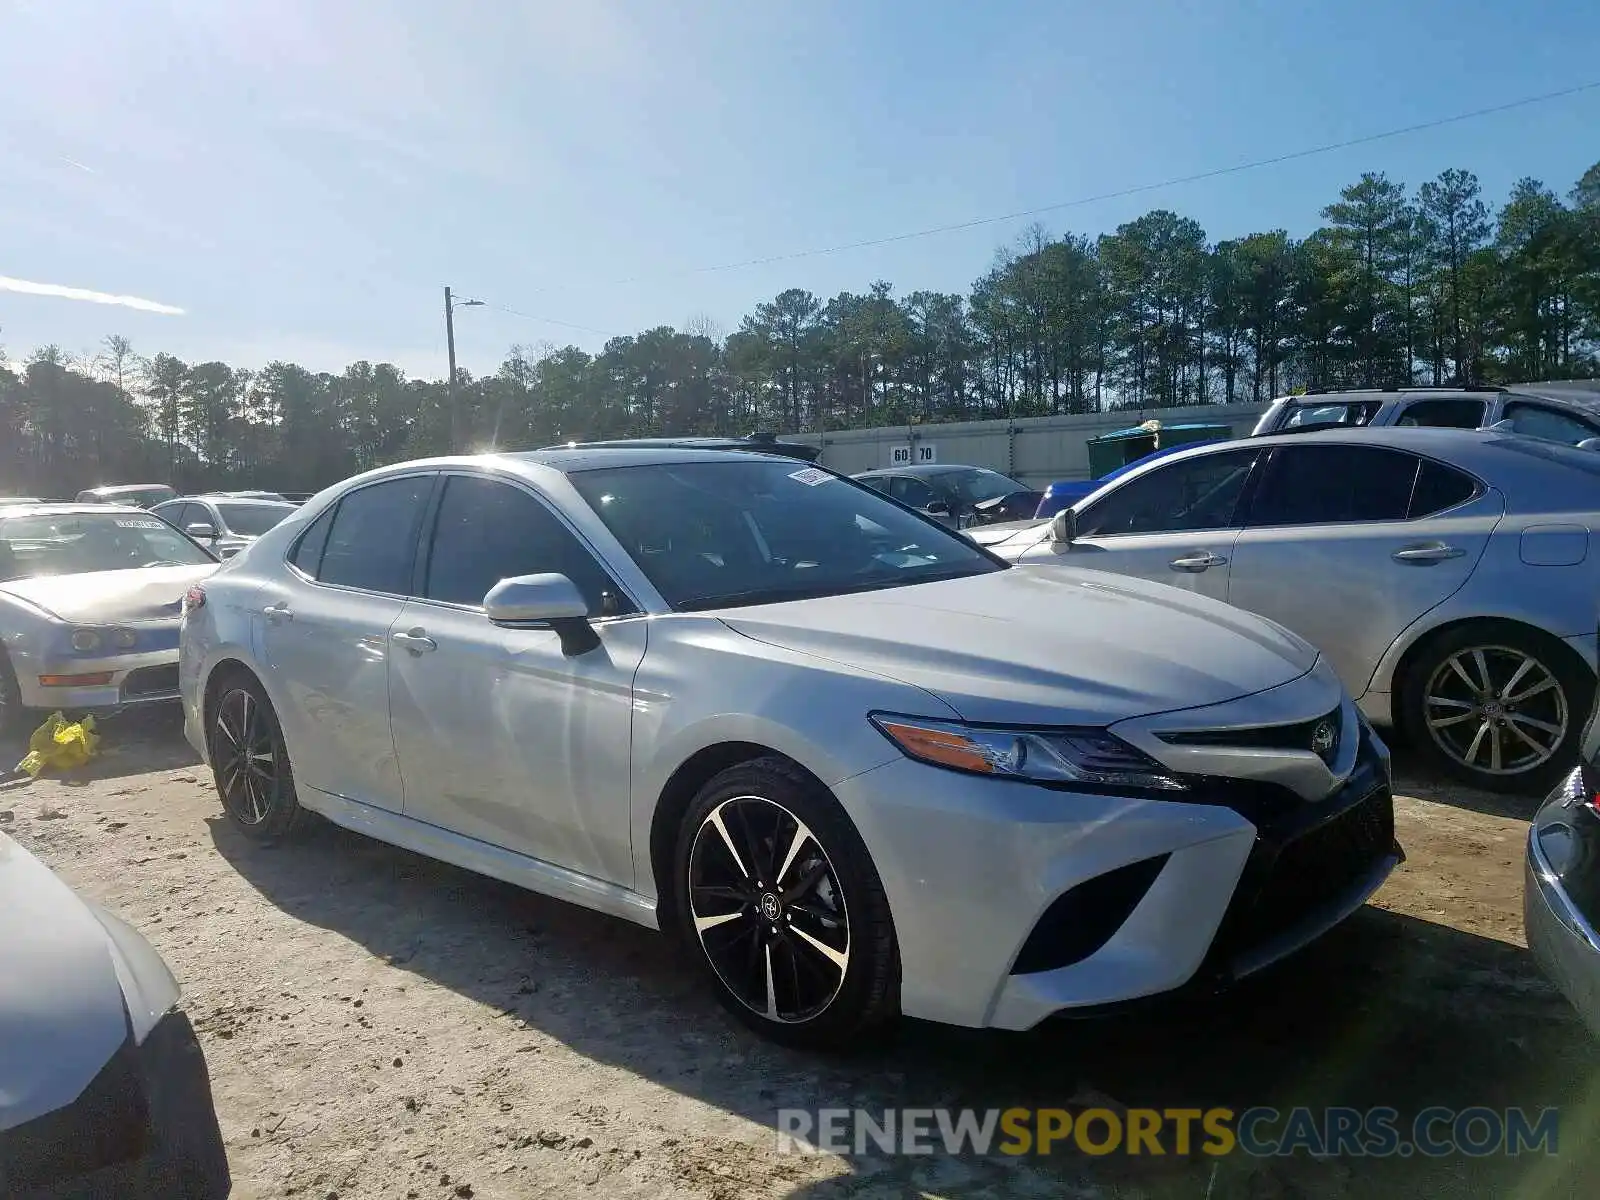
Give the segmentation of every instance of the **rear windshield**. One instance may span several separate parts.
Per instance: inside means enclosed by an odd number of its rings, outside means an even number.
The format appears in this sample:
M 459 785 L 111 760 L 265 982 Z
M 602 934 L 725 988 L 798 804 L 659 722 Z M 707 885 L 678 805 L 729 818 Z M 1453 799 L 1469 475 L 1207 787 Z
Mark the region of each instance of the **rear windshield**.
M 216 506 L 228 531 L 239 535 L 255 537 L 265 533 L 295 511 L 294 507 L 283 503 L 242 501 L 238 502 L 216 502 Z

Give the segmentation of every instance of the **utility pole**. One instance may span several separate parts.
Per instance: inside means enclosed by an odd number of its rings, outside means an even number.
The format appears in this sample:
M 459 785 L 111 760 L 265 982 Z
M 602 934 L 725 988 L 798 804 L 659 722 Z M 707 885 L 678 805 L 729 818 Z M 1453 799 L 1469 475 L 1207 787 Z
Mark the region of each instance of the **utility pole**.
M 448 362 L 447 397 L 450 420 L 450 449 L 452 453 L 461 453 L 461 422 L 456 393 L 457 372 L 455 342 L 453 324 L 453 310 L 457 303 L 452 296 L 452 288 L 444 286 L 444 307 L 446 323 Z M 462 307 L 482 306 L 484 301 L 471 299 L 458 302 Z

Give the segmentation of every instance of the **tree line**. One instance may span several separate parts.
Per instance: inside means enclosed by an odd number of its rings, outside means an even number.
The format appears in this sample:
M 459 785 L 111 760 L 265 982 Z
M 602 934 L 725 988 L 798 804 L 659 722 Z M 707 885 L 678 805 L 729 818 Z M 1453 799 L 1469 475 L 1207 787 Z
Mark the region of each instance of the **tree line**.
M 1325 224 L 1299 241 L 1281 229 L 1213 243 L 1196 221 L 1158 209 L 1095 238 L 1032 228 L 962 295 L 919 290 L 899 297 L 887 281 L 825 300 L 797 287 L 759 305 L 728 335 L 706 322 L 611 339 L 597 355 L 573 346 L 514 346 L 493 375 L 459 374 L 454 387 L 462 448 L 530 448 L 570 439 L 666 434 L 792 431 L 1264 400 L 1295 390 L 1423 384 L 1488 384 L 1600 375 L 1600 162 L 1563 197 L 1536 179 L 1522 179 L 1492 214 L 1472 173 L 1450 169 L 1412 191 L 1380 174 L 1364 174 L 1321 212 Z M 310 490 L 379 464 L 451 450 L 451 391 L 445 380 L 413 378 L 391 363 L 356 362 L 337 375 L 279 361 L 253 372 L 220 362 L 186 363 L 164 352 L 143 358 L 122 336 L 108 336 L 99 354 L 78 359 L 46 345 L 19 364 L 0 360 L 0 493 L 62 495 L 99 482 L 169 482 L 185 491 L 229 487 Z

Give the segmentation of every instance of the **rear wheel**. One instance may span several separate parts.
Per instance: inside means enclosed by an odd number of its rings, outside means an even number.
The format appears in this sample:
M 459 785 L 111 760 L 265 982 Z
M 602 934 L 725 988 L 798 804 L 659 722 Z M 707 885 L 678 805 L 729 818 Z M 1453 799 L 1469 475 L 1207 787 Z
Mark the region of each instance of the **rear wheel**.
M 208 745 L 216 785 L 226 813 L 240 831 L 258 840 L 274 840 L 290 836 L 303 824 L 304 812 L 297 800 L 291 764 L 276 713 L 257 679 L 245 672 L 234 672 L 221 682 L 209 714 Z
M 9 655 L 0 646 L 0 736 L 8 736 L 26 725 L 26 713 L 22 704 L 20 690 Z
M 886 895 L 859 835 L 827 790 L 787 759 L 772 757 L 733 767 L 712 778 L 691 804 L 679 834 L 675 863 L 676 906 L 682 942 L 703 968 L 722 1003 L 748 1025 L 774 1040 L 814 1048 L 846 1048 L 898 1015 L 899 961 Z
M 1572 766 L 1594 694 L 1595 678 L 1569 650 L 1554 639 L 1516 627 L 1484 624 L 1467 626 L 1446 632 L 1425 648 L 1407 674 L 1402 698 L 1409 735 L 1417 748 L 1448 774 L 1476 786 L 1501 793 L 1543 793 Z

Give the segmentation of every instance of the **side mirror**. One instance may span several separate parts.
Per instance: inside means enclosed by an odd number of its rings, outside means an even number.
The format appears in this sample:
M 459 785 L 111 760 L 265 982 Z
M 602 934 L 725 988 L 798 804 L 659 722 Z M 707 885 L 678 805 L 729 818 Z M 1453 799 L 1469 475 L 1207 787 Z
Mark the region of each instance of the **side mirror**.
M 1061 510 L 1051 519 L 1050 534 L 1052 543 L 1060 545 L 1068 545 L 1075 541 L 1077 534 L 1077 524 L 1075 510 L 1069 507 Z
M 923 511 L 929 515 L 938 517 L 947 516 L 951 514 L 950 506 L 945 501 L 935 500 L 926 505 Z
M 185 531 L 190 537 L 198 541 L 211 541 L 217 538 L 217 530 L 211 523 L 198 522 L 187 525 Z
M 1581 450 L 1594 451 L 1600 451 L 1600 437 L 1591 438 L 1585 439 L 1577 443 L 1577 448 Z
M 589 622 L 587 602 L 574 583 L 564 575 L 555 572 L 502 579 L 485 595 L 484 603 L 485 615 L 493 624 L 516 627 L 537 623 L 548 625 L 560 635 L 564 653 L 570 656 L 583 653 L 599 645 L 599 639 Z

